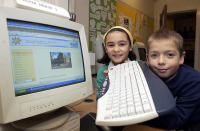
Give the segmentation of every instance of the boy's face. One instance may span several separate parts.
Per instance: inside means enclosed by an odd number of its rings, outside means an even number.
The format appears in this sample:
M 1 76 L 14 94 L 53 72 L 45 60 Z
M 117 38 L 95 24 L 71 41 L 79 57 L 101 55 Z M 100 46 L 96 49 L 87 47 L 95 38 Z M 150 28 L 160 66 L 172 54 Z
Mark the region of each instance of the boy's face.
M 115 32 L 112 32 L 107 35 L 106 42 L 106 52 L 109 58 L 110 58 L 114 65 L 120 64 L 125 62 L 126 61 L 128 57 L 129 51 L 133 50 L 132 49 L 130 45 L 129 41 L 125 33 L 123 32 L 117 31 L 113 31 Z
M 173 78 L 176 74 L 180 64 L 181 66 L 184 62 L 184 60 L 185 52 L 181 54 L 181 56 L 180 57 L 179 51 L 175 43 L 171 40 L 154 40 L 149 46 L 149 51 L 147 55 L 146 56 L 148 64 L 154 73 L 158 75 L 164 82 L 166 82 Z

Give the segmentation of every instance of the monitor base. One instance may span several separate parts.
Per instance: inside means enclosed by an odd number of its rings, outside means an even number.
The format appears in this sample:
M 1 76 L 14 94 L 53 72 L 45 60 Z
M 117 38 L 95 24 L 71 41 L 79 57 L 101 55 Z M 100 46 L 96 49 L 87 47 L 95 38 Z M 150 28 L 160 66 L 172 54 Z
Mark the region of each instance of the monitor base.
M 56 129 L 61 128 L 63 128 L 63 126 L 67 124 L 70 118 L 75 116 L 75 121 L 73 120 L 75 127 L 79 126 L 80 127 L 80 117 L 79 115 L 75 113 L 68 110 L 67 107 L 62 107 L 57 110 L 39 115 L 29 118 L 21 120 L 11 123 L 12 126 L 18 129 L 28 131 L 42 131 L 46 130 L 50 131 L 52 130 L 56 131 Z M 74 125 L 70 123 L 70 126 L 72 126 Z M 77 126 L 76 124 L 78 120 L 78 124 L 79 123 Z M 77 120 L 77 115 L 78 115 L 78 119 Z M 68 128 L 67 126 L 65 129 Z M 58 130 L 61 131 L 60 129 Z

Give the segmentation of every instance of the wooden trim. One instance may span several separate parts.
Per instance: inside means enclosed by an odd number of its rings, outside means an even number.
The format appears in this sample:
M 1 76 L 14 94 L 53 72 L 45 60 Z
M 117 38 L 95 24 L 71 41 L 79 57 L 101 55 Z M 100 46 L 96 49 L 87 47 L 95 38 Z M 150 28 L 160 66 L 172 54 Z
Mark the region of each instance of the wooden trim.
M 162 13 L 160 15 L 160 28 L 166 28 L 167 26 L 167 5 L 164 5 L 164 7 Z

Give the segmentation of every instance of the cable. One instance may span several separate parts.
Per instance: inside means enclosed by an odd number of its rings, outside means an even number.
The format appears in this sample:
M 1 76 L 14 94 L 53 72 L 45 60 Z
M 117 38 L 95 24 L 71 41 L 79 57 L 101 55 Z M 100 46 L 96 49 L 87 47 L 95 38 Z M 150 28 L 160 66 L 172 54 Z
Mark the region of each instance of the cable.
M 95 122 L 96 119 L 89 113 L 84 111 L 75 111 L 77 110 L 74 108 L 72 108 L 80 104 L 86 99 L 92 95 L 98 90 L 100 89 L 96 89 L 93 93 L 84 99 L 84 100 L 79 103 L 72 106 L 66 105 L 66 106 L 70 107 L 67 109 L 73 109 L 75 113 L 76 112 L 76 113 L 79 112 L 83 112 L 87 114 L 92 117 L 92 118 Z
M 66 106 L 71 107 L 67 109 L 73 109 L 75 113 L 76 111 L 77 113 L 76 109 L 68 105 Z
M 96 120 L 90 113 L 83 111 L 76 111 L 79 112 L 83 112 L 89 115 L 93 118 L 94 122 Z
M 96 120 L 90 113 L 83 111 L 76 111 L 76 109 L 70 106 L 69 105 L 70 109 L 72 108 L 76 113 L 81 112 L 83 112 L 89 115 L 93 118 L 94 122 Z
M 82 101 L 79 103 L 72 106 L 70 106 L 72 107 L 68 109 L 70 109 L 80 104 L 86 99 L 92 95 L 98 90 L 100 89 L 96 89 L 92 94 L 87 97 Z

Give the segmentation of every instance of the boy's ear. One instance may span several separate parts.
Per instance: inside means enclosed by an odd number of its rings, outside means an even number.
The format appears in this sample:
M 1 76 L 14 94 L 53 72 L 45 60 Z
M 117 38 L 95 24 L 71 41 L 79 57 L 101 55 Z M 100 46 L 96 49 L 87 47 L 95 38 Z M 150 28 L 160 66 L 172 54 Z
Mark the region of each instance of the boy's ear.
M 180 57 L 179 64 L 180 65 L 182 65 L 184 63 L 184 59 L 186 52 L 183 52 Z
M 148 65 L 149 63 L 149 61 L 148 54 L 146 54 L 146 58 Z

